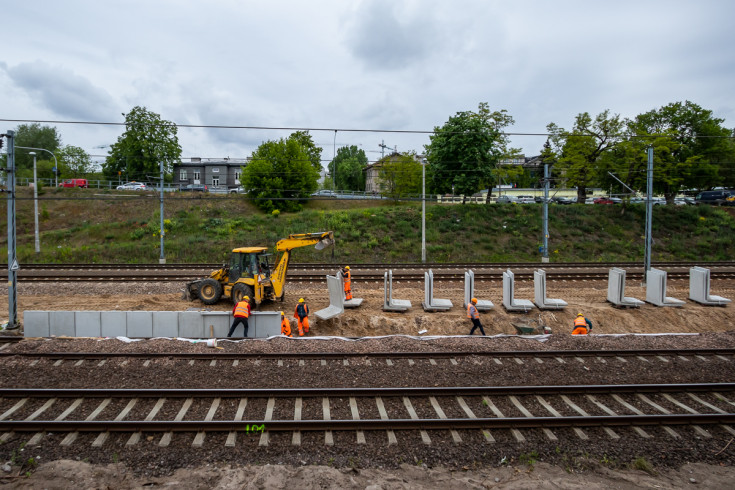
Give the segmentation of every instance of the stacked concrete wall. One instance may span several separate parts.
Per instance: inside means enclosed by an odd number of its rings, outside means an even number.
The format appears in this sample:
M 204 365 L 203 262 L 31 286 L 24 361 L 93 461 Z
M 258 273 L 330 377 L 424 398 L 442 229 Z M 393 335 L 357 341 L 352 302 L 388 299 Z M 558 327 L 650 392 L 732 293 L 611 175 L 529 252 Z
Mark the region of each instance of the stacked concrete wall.
M 162 337 L 211 338 L 211 333 L 220 338 L 226 337 L 233 320 L 230 312 L 171 311 L 24 311 L 24 336 L 29 337 L 119 337 L 141 338 Z M 256 338 L 264 338 L 280 334 L 280 312 L 253 312 L 249 319 L 248 337 Z M 242 337 L 243 327 L 239 325 L 232 337 Z

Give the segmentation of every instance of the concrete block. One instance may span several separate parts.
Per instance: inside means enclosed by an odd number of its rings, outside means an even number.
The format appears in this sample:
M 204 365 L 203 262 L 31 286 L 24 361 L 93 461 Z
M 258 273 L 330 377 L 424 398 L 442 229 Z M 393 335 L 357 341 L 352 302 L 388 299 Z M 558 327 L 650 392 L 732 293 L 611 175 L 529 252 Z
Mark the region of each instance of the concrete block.
M 514 275 L 509 268 L 507 271 L 503 273 L 503 305 L 507 311 L 512 311 L 527 312 L 533 309 L 533 304 L 530 300 L 516 299 L 514 296 Z
M 202 316 L 200 312 L 193 311 L 191 312 L 178 312 L 178 336 L 185 338 L 208 338 L 208 332 L 206 336 Z
M 75 311 L 49 311 L 49 318 L 50 336 L 65 336 L 76 337 L 75 322 L 74 318 L 75 316 Z
M 326 276 L 329 294 L 330 304 L 327 308 L 318 311 L 314 314 L 318 318 L 324 320 L 330 319 L 338 316 L 344 313 L 344 299 L 343 291 L 340 290 L 340 280 L 335 276 Z
M 544 270 L 536 270 L 534 273 L 534 302 L 538 308 L 543 310 L 560 309 L 565 308 L 568 304 L 564 301 L 560 299 L 551 299 L 546 297 L 547 292 L 546 285 L 546 276 Z
M 281 331 L 280 322 L 280 312 L 254 312 L 251 316 L 254 321 L 255 327 L 253 335 L 258 338 L 264 338 L 279 335 Z
M 384 275 L 384 302 L 383 311 L 388 311 L 403 312 L 411 308 L 411 304 L 409 300 L 393 299 L 392 274 L 392 270 L 388 270 Z
M 699 267 L 694 267 L 690 269 L 690 288 L 689 298 L 694 301 L 707 306 L 724 306 L 732 301 L 731 300 L 720 296 L 710 294 L 710 269 Z
M 152 320 L 153 316 L 151 311 L 127 311 L 127 337 L 134 338 L 149 338 L 153 336 Z
M 625 284 L 626 270 L 618 268 L 613 268 L 609 270 L 608 286 L 607 301 L 616 306 L 633 307 L 640 307 L 644 302 L 634 298 L 625 296 Z
M 210 338 L 213 330 L 215 338 L 226 338 L 233 320 L 233 315 L 229 312 L 201 312 L 204 333 L 203 337 Z M 243 338 L 243 327 L 238 325 L 238 329 L 233 334 L 233 338 Z M 249 326 L 248 337 L 255 337 L 255 329 L 250 327 L 250 321 Z
M 172 311 L 154 311 L 152 314 L 152 333 L 153 337 L 166 337 L 173 338 L 179 336 L 178 313 L 180 312 Z
M 75 321 L 76 327 L 75 329 L 77 337 L 101 337 L 101 313 L 98 311 L 77 311 L 75 315 Z
M 666 296 L 667 288 L 667 275 L 666 271 L 652 268 L 646 273 L 646 301 L 657 306 L 663 306 L 680 307 L 684 305 L 684 301 L 671 297 Z
M 49 315 L 47 311 L 38 311 L 32 310 L 30 311 L 25 311 L 23 315 L 23 329 L 25 337 L 50 337 Z
M 449 299 L 440 299 L 434 298 L 434 281 L 433 272 L 430 268 L 429 272 L 425 272 L 425 297 L 422 305 L 425 311 L 429 312 L 440 311 L 447 311 L 451 309 L 453 305 Z
M 124 337 L 128 335 L 127 328 L 127 311 L 101 311 L 101 337 Z
M 474 273 L 471 269 L 465 272 L 464 301 L 463 306 L 466 310 L 472 298 L 475 297 L 475 280 Z M 494 304 L 489 300 L 478 299 L 477 303 L 475 306 L 478 311 L 488 311 L 494 308 Z

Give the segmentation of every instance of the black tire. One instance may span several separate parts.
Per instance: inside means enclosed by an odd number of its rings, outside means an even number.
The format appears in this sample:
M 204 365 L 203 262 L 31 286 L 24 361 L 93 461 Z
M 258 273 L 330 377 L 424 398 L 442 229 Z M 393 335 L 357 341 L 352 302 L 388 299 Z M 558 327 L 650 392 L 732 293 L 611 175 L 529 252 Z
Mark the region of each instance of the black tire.
M 208 278 L 201 283 L 198 289 L 198 297 L 204 304 L 209 305 L 217 303 L 220 299 L 223 291 L 222 286 L 218 281 Z
M 233 286 L 231 293 L 231 297 L 233 304 L 237 304 L 244 296 L 248 296 L 251 300 L 249 302 L 252 310 L 255 304 L 254 291 L 253 287 L 243 283 L 238 283 Z

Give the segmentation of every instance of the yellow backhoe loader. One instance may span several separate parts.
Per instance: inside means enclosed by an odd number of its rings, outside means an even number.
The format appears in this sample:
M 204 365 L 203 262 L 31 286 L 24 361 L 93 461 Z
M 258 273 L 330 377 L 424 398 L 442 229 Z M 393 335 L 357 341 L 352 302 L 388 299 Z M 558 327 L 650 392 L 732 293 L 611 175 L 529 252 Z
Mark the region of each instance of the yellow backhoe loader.
M 247 295 L 250 299 L 251 306 L 256 307 L 266 300 L 284 299 L 284 289 L 291 251 L 296 248 L 316 244 L 316 249 L 321 250 L 334 244 L 334 236 L 332 231 L 315 233 L 293 234 L 277 242 L 276 251 L 282 254 L 271 264 L 269 259 L 273 257 L 266 247 L 245 247 L 233 249 L 229 264 L 224 264 L 222 268 L 211 273 L 209 277 L 187 283 L 187 290 L 190 301 L 198 297 L 206 306 L 216 303 L 223 297 L 230 298 L 235 304 Z

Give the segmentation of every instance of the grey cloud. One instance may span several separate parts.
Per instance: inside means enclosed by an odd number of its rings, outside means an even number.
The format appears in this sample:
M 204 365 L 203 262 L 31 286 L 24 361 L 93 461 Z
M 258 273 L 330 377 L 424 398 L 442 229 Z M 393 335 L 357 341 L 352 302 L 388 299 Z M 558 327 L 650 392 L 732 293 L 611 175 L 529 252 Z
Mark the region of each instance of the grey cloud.
M 13 67 L 2 66 L 12 81 L 33 99 L 60 116 L 88 120 L 103 120 L 108 119 L 116 112 L 115 105 L 110 95 L 103 89 L 97 87 L 84 77 L 75 74 L 70 70 L 57 66 L 52 66 L 42 61 L 36 61 L 32 63 L 21 63 Z
M 347 35 L 348 46 L 353 55 L 362 60 L 372 69 L 387 70 L 401 68 L 417 64 L 432 54 L 432 47 L 439 44 L 437 31 L 432 23 L 422 18 L 422 12 L 398 12 L 398 6 L 392 2 L 367 2 L 358 9 L 350 25 L 351 29 Z

